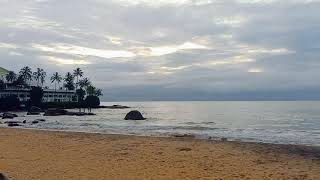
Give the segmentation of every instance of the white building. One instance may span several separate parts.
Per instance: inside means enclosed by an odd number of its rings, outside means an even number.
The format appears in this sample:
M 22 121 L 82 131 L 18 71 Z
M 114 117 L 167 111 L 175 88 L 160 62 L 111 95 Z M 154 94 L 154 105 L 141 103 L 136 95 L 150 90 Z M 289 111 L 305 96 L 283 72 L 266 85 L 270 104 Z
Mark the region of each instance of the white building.
M 43 89 L 44 92 L 42 101 L 45 102 L 77 102 L 77 100 L 76 91 L 59 90 L 49 89 Z M 1 98 L 12 95 L 16 95 L 19 99 L 20 101 L 25 102 L 29 100 L 30 100 L 30 96 L 31 88 L 23 88 L 13 87 L 9 87 L 1 90 L 0 88 L 0 98 Z

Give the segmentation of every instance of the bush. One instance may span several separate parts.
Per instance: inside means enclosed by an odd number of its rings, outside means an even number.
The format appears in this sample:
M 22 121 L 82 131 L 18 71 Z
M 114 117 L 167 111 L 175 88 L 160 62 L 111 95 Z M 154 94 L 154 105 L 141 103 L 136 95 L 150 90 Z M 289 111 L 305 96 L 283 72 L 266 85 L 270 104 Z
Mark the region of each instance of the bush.
M 100 101 L 99 97 L 95 96 L 87 96 L 84 102 L 84 106 L 86 107 L 95 108 L 99 107 L 100 103 Z

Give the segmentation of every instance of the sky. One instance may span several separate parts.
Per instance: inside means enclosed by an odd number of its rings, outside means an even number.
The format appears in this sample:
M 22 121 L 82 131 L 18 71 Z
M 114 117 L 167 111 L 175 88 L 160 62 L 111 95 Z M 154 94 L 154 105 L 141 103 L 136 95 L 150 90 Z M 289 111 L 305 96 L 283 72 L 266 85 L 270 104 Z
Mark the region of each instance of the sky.
M 0 0 L 0 67 L 16 71 L 27 65 L 34 69 L 38 67 L 45 69 L 49 77 L 57 71 L 63 74 L 79 66 L 96 86 L 102 89 L 104 93 L 103 100 L 108 101 L 188 100 L 313 100 L 320 99 L 320 19 L 320 0 L 156 0 L 29 0 Z

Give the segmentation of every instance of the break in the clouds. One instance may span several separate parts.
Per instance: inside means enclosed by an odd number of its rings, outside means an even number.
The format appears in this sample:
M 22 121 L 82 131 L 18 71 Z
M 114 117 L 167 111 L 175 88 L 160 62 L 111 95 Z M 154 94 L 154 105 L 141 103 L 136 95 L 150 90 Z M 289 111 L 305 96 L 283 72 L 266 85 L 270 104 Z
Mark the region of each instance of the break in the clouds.
M 42 67 L 50 74 L 56 71 L 66 72 L 80 66 L 96 85 L 104 90 L 104 99 L 109 100 L 231 100 L 260 99 L 270 100 L 279 99 L 319 99 L 320 84 L 317 79 L 320 75 L 320 27 L 319 0 L 164 0 L 67 0 L 0 0 L 0 66 L 16 71 L 23 66 Z

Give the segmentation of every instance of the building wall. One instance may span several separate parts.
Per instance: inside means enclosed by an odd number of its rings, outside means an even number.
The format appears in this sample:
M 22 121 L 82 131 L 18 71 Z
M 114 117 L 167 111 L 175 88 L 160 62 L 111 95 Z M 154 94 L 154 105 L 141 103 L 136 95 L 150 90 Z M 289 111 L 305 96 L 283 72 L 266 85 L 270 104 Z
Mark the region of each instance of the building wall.
M 43 102 L 75 102 L 77 101 L 77 97 L 75 91 L 69 91 L 57 90 L 57 91 L 49 89 L 45 89 L 44 92 L 43 98 Z M 0 98 L 1 98 L 12 95 L 16 95 L 19 99 L 21 101 L 26 101 L 30 100 L 30 93 L 31 89 L 7 89 L 3 90 L 0 90 Z

